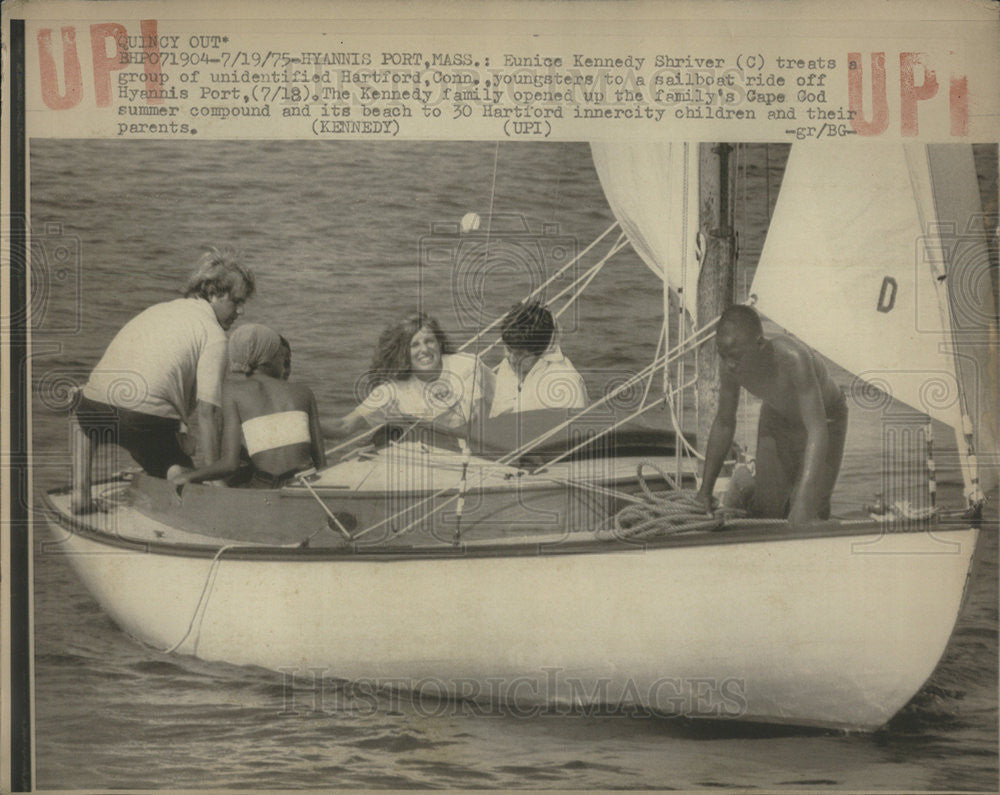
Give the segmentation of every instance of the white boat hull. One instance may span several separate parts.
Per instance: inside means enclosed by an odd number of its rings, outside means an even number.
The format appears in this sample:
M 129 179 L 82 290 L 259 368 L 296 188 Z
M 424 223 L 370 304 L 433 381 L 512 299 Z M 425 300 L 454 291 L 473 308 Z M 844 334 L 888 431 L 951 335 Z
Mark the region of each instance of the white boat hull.
M 514 709 L 596 704 L 650 709 L 658 713 L 872 730 L 890 719 L 928 679 L 945 649 L 958 614 L 977 536 L 972 528 L 885 534 L 876 527 L 817 532 L 810 537 L 783 537 L 756 530 L 708 534 L 700 540 L 666 539 L 642 547 L 615 542 L 561 540 L 552 544 L 411 551 L 403 554 L 254 547 L 230 548 L 214 559 L 212 549 L 189 544 L 140 544 L 75 522 L 55 509 L 48 516 L 57 544 L 99 603 L 125 631 L 159 650 L 174 649 L 207 660 L 260 666 L 307 679 L 318 677 L 505 704 Z

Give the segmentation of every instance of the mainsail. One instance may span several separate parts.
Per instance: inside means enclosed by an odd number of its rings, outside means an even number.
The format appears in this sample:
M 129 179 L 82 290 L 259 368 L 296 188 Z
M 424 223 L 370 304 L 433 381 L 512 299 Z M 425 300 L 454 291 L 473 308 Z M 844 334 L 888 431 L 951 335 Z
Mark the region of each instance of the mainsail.
M 698 223 L 698 145 L 693 143 L 644 144 L 631 142 L 624 144 L 596 143 L 591 144 L 594 163 L 609 204 L 632 246 L 646 265 L 682 298 L 693 322 L 697 327 L 696 306 L 698 263 L 696 254 Z
M 975 443 L 980 450 L 995 451 L 995 437 L 989 432 L 993 419 L 982 382 L 988 370 L 957 366 L 953 317 L 958 313 L 951 287 L 972 284 L 988 292 L 990 282 L 967 270 L 988 268 L 988 256 L 969 257 L 968 246 L 977 243 L 986 252 L 970 146 L 868 145 L 858 146 L 792 148 L 772 221 L 750 293 L 760 311 L 833 361 L 902 402 L 956 429 L 962 452 L 964 433 L 975 427 L 981 436 Z M 980 334 L 994 323 L 991 296 L 988 309 L 980 295 L 977 321 Z M 967 486 L 973 477 L 966 455 L 964 464 Z M 966 311 L 961 320 L 973 323 Z

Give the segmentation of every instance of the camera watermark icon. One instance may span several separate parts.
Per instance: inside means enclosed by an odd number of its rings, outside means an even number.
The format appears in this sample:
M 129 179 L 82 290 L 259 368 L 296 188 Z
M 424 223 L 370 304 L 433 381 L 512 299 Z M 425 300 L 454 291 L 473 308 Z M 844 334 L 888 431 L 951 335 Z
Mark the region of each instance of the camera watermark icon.
M 865 371 L 856 376 L 849 389 L 849 398 L 855 409 L 877 413 L 883 424 L 896 422 L 898 416 L 904 424 L 926 422 L 933 417 L 949 426 L 947 448 L 954 456 L 955 444 L 950 440 L 957 432 L 972 437 L 972 448 L 977 458 L 979 470 L 992 471 L 1000 464 L 1000 451 L 995 449 L 995 417 L 991 407 L 988 365 L 971 356 L 957 351 L 947 354 L 954 362 L 961 375 L 949 370 L 904 369 Z M 914 419 L 914 412 L 921 412 L 924 416 Z
M 11 317 L 3 324 L 13 331 L 21 324 L 30 323 L 30 329 L 34 337 L 42 335 L 76 334 L 82 330 L 83 315 L 82 304 L 82 242 L 79 236 L 65 233 L 60 223 L 50 222 L 31 230 L 24 250 L 28 258 L 28 263 L 11 262 L 13 267 L 23 266 L 28 276 L 28 292 L 23 303 L 11 312 Z M 12 256 L 19 248 L 12 239 L 10 248 Z
M 433 222 L 431 232 L 419 240 L 419 258 L 422 278 L 426 272 L 432 284 L 441 284 L 441 274 L 450 274 L 455 329 L 474 334 L 492 320 L 495 308 L 508 306 L 521 296 L 534 292 L 559 271 L 565 269 L 560 278 L 537 297 L 544 302 L 547 294 L 572 282 L 579 276 L 578 245 L 574 236 L 561 234 L 558 223 L 544 223 L 534 232 L 523 215 L 515 213 L 496 213 L 482 217 L 470 212 L 459 222 Z M 560 321 L 564 331 L 576 330 L 576 313 L 567 313 Z

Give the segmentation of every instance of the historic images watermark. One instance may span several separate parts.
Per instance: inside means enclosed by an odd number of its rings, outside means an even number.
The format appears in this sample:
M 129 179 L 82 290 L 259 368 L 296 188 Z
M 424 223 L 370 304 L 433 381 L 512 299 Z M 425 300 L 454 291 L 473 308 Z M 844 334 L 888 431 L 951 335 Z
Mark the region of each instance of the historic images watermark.
M 716 719 L 739 719 L 747 713 L 747 681 L 737 677 L 661 677 L 645 683 L 632 679 L 584 679 L 570 674 L 560 667 L 545 667 L 533 675 L 478 678 L 448 677 L 385 677 L 363 678 L 348 682 L 326 669 L 290 667 L 279 669 L 282 676 L 280 715 L 341 714 L 363 717 L 406 707 L 422 717 L 479 716 L 524 719 L 573 716 L 590 717 L 666 718 L 679 716 Z

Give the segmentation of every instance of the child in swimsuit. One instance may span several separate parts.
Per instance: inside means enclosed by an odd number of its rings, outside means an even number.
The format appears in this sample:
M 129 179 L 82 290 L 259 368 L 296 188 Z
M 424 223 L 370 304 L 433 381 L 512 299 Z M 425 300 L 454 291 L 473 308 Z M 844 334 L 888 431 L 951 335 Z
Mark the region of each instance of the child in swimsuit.
M 254 469 L 247 486 L 261 488 L 279 488 L 292 480 L 296 473 L 309 468 L 326 466 L 315 396 L 308 387 L 284 380 L 283 375 L 287 354 L 282 345 L 281 337 L 273 330 L 260 324 L 244 324 L 233 332 L 229 341 L 229 356 L 232 372 L 243 375 L 225 382 L 223 396 L 223 434 L 220 459 L 213 464 L 196 470 L 173 474 L 170 479 L 176 484 L 225 478 L 237 471 L 240 464 L 240 446 L 244 443 Z

